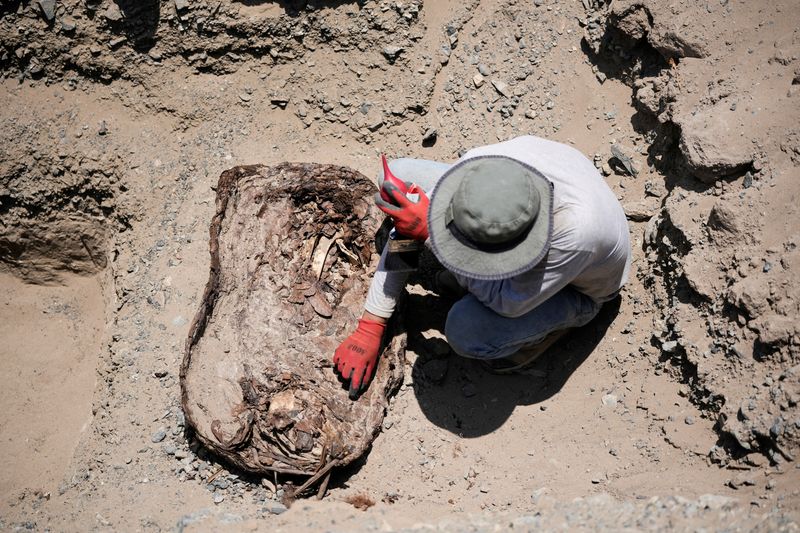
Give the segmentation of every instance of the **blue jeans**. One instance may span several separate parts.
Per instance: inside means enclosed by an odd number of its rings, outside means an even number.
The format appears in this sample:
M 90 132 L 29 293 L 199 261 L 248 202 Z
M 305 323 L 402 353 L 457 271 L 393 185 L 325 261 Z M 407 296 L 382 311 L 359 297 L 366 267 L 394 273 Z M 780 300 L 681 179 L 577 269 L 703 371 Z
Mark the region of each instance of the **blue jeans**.
M 485 306 L 470 293 L 454 304 L 448 314 L 445 327 L 445 336 L 452 349 L 461 356 L 480 359 L 490 359 L 506 357 L 526 347 L 542 341 L 549 334 L 558 330 L 583 326 L 596 316 L 602 305 L 568 285 L 549 299 L 524 315 L 513 318 L 503 317 Z M 426 160 L 403 158 L 388 162 L 392 172 L 405 181 L 416 183 L 427 192 L 431 191 L 440 177 L 450 168 L 450 164 Z M 382 184 L 383 177 L 382 170 L 378 178 L 378 185 Z
M 482 304 L 472 295 L 467 295 L 453 305 L 448 314 L 445 327 L 445 336 L 452 349 L 461 356 L 480 359 L 495 359 L 509 356 L 523 348 L 537 344 L 554 331 L 583 326 L 593 319 L 599 311 L 602 304 L 594 302 L 591 298 L 568 286 L 563 289 L 530 311 L 518 317 L 510 318 L 501 316 Z

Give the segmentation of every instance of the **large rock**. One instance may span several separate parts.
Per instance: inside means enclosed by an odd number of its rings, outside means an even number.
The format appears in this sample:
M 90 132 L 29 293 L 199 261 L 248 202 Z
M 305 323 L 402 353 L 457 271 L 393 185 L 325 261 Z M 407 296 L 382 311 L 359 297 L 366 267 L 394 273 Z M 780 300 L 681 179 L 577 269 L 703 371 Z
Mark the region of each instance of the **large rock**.
M 365 453 L 380 428 L 391 392 L 402 382 L 404 339 L 391 324 L 374 378 L 366 393 L 352 401 L 331 368 L 331 357 L 339 343 L 354 327 L 378 257 L 373 240 L 383 218 L 371 199 L 375 188 L 367 178 L 346 168 L 326 165 L 282 164 L 274 167 L 258 166 L 236 167 L 221 174 L 217 192 L 217 208 L 210 229 L 211 272 L 200 307 L 191 327 L 181 371 L 182 402 L 186 417 L 202 443 L 234 464 L 254 473 L 274 472 L 307 475 L 350 463 Z
M 55 18 L 56 2 L 55 0 L 38 0 L 37 2 L 44 17 L 48 22 L 52 22 Z
M 744 170 L 752 164 L 754 158 L 752 144 L 746 132 L 734 126 L 736 119 L 732 111 L 721 104 L 702 109 L 679 119 L 677 123 L 681 126 L 680 149 L 690 170 L 697 178 L 706 183 L 712 183 L 718 179 Z
M 664 58 L 681 58 L 685 57 L 694 58 L 702 58 L 708 56 L 708 47 L 702 37 L 696 36 L 687 36 L 685 33 L 685 28 L 677 29 L 668 27 L 658 26 L 652 30 L 648 36 L 648 41 Z
M 722 284 L 719 279 L 719 274 L 718 267 L 715 263 L 709 262 L 707 249 L 694 249 L 683 259 L 683 269 L 684 277 L 691 288 L 698 294 L 712 302 L 719 298 Z
M 755 318 L 763 314 L 769 310 L 769 286 L 766 280 L 757 275 L 753 275 L 737 282 L 730 288 L 728 298 L 730 303 L 746 311 L 751 318 Z
M 708 47 L 703 34 L 693 29 L 695 24 L 683 24 L 692 14 L 688 10 L 677 17 L 666 3 L 656 0 L 623 0 L 615 3 L 609 17 L 609 24 L 632 42 L 636 43 L 644 39 L 666 59 L 677 59 L 686 57 L 701 58 L 708 55 Z
M 797 328 L 796 317 L 788 317 L 770 313 L 762 317 L 753 324 L 759 333 L 759 340 L 763 343 L 768 345 L 789 343 L 793 335 L 797 333 Z

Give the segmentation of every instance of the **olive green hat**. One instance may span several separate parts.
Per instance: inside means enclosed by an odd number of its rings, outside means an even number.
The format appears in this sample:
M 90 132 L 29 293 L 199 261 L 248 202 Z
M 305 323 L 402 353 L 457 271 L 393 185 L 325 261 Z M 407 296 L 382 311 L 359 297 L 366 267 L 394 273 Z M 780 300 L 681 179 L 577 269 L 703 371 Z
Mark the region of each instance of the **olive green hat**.
M 453 166 L 440 178 L 431 194 L 428 215 L 428 227 L 432 250 L 442 265 L 452 272 L 470 278 L 484 280 L 498 280 L 513 277 L 532 268 L 540 262 L 549 249 L 552 236 L 553 216 L 553 184 L 534 168 L 519 161 L 505 156 L 480 156 L 463 161 Z

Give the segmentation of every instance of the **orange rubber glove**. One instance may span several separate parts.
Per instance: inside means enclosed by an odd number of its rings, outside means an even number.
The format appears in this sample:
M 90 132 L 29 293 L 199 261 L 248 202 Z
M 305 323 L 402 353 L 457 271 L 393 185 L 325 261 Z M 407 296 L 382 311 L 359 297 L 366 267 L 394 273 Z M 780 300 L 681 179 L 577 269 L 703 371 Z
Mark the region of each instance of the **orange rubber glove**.
M 382 338 L 386 325 L 366 319 L 360 319 L 356 331 L 343 341 L 336 350 L 333 359 L 335 369 L 343 379 L 350 380 L 350 396 L 352 400 L 360 392 L 367 388 L 375 369 Z
M 388 181 L 384 181 L 381 191 L 391 198 L 391 202 L 385 201 L 380 194 L 376 194 L 375 200 L 378 207 L 393 219 L 397 233 L 415 240 L 428 240 L 428 229 L 427 216 L 429 204 L 429 199 L 421 188 L 414 183 L 408 190 L 408 194 L 418 194 L 419 198 L 417 202 L 413 202 L 395 185 Z

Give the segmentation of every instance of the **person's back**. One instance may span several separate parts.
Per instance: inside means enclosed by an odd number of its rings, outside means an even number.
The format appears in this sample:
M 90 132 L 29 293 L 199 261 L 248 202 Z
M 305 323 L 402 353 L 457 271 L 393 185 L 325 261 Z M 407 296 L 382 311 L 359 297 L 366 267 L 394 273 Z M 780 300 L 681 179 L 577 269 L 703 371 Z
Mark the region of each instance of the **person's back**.
M 605 301 L 618 292 L 628 279 L 631 262 L 631 253 L 628 227 L 624 212 L 613 192 L 594 166 L 581 152 L 567 145 L 533 136 L 524 136 L 497 144 L 476 148 L 467 152 L 460 160 L 489 155 L 503 155 L 514 158 L 535 168 L 554 184 L 552 253 L 557 252 L 558 257 L 548 258 L 550 263 L 563 262 L 568 258 L 571 265 L 568 271 L 561 267 L 562 274 L 573 278 L 570 284 L 599 303 Z M 514 279 L 523 283 L 538 274 L 533 270 L 522 274 Z

